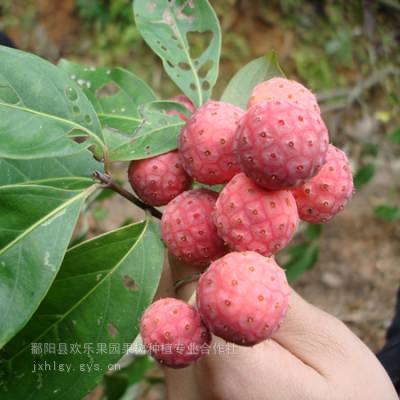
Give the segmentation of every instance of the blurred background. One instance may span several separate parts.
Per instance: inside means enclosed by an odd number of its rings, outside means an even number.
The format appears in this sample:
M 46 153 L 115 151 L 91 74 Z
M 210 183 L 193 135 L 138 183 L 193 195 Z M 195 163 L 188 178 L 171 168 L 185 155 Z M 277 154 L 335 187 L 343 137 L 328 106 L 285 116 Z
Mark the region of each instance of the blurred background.
M 223 35 L 220 78 L 213 95 L 217 99 L 231 77 L 244 64 L 272 49 L 278 51 L 280 63 L 287 76 L 300 81 L 314 91 L 318 96 L 333 142 L 345 150 L 352 162 L 357 192 L 343 213 L 321 229 L 303 227 L 291 249 L 280 256 L 282 263 L 295 263 L 300 270 L 310 269 L 293 285 L 306 299 L 340 318 L 375 352 L 383 346 L 386 330 L 393 316 L 396 290 L 400 282 L 400 2 L 396 0 L 268 0 L 210 0 L 220 19 Z M 165 74 L 159 60 L 142 41 L 133 23 L 131 0 L 0 0 L 0 30 L 7 33 L 18 48 L 34 53 L 54 62 L 62 58 L 92 65 L 123 66 L 141 76 L 165 99 L 177 93 L 177 89 Z M 122 198 L 101 196 L 81 222 L 81 236 L 95 235 L 134 218 L 131 205 Z M 128 398 L 163 399 L 163 380 L 161 372 L 146 360 L 130 374 L 146 374 Z M 126 165 L 117 165 L 114 173 L 125 183 Z M 104 393 L 103 385 L 90 398 L 101 398 Z M 108 394 L 107 398 L 122 398 Z

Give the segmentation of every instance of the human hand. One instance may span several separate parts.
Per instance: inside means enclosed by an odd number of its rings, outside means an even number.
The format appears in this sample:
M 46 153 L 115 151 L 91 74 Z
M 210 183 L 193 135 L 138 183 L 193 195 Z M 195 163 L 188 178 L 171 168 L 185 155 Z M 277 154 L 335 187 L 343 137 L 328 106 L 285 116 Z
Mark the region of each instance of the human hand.
M 289 311 L 279 330 L 268 340 L 250 348 L 234 345 L 234 352 L 217 354 L 211 352 L 189 367 L 181 370 L 166 369 L 168 399 L 200 400 L 205 399 L 239 400 L 307 400 L 313 399 L 330 400 L 397 400 L 398 398 L 388 376 L 374 354 L 339 320 L 308 303 L 292 290 Z M 190 266 L 179 264 L 173 259 L 171 264 L 172 276 L 179 279 L 194 272 Z M 177 296 L 187 301 L 192 298 L 197 284 L 193 282 L 185 285 L 177 291 Z M 211 348 L 216 344 L 225 344 L 223 340 L 214 336 Z

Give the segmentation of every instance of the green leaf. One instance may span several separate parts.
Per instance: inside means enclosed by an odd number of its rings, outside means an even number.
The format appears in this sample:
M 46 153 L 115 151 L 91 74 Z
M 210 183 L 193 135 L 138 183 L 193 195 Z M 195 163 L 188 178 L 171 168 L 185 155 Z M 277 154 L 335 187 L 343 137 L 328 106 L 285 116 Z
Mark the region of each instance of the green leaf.
M 98 221 L 102 221 L 106 219 L 108 216 L 108 209 L 104 207 L 100 206 L 98 206 L 93 210 L 92 214 L 94 218 Z
M 150 87 L 142 80 L 132 73 L 122 68 L 114 68 L 92 67 L 76 64 L 66 60 L 61 60 L 58 66 L 68 74 L 70 78 L 78 84 L 92 103 L 104 128 L 113 128 L 125 133 L 132 133 L 141 122 L 138 110 L 140 105 L 156 100 L 156 96 Z
M 36 184 L 57 187 L 65 189 L 82 189 L 93 184 L 93 180 L 90 176 L 94 170 L 103 171 L 103 164 L 96 161 L 87 149 L 81 152 L 70 156 L 63 157 L 28 160 L 0 159 L 0 186 L 19 183 L 30 184 Z
M 98 202 L 96 201 L 100 202 L 111 198 L 115 196 L 117 193 L 111 189 L 107 188 L 105 188 L 97 195 L 95 201 Z M 118 184 L 123 184 L 123 182 L 121 183 L 118 182 L 118 180 L 116 180 Z
M 134 220 L 131 218 L 126 218 L 121 224 L 120 226 L 122 227 L 130 224 L 133 223 Z
M 359 189 L 370 181 L 373 177 L 375 173 L 376 169 L 374 164 L 366 164 L 366 165 L 360 168 L 357 172 L 354 177 L 354 184 L 357 189 Z
M 308 224 L 308 225 L 305 231 L 305 237 L 310 240 L 314 240 L 318 238 L 321 235 L 322 231 L 322 225 L 318 224 Z
M 288 263 L 284 266 L 289 283 L 293 283 L 295 281 L 306 271 L 312 268 L 316 263 L 318 259 L 319 251 L 318 245 L 314 242 L 308 242 L 295 246 L 291 250 L 291 258 Z
M 24 326 L 38 306 L 47 292 L 59 269 L 71 236 L 83 202 L 92 189 L 78 192 L 37 185 L 13 185 L 0 187 L 0 342 L 0 348 Z
M 61 269 L 48 294 L 24 330 L 1 352 L 3 375 L 0 379 L 0 390 L 7 390 L 7 396 L 15 400 L 31 397 L 43 400 L 57 398 L 80 399 L 99 382 L 109 365 L 118 361 L 138 334 L 139 318 L 152 299 L 158 285 L 163 263 L 164 250 L 157 226 L 153 221 L 149 220 L 113 231 L 78 245 L 68 250 Z M 53 365 L 62 363 L 71 365 L 71 373 L 61 373 L 57 371 L 32 372 L 35 362 L 40 363 L 45 361 Z M 55 344 L 56 349 L 67 347 L 67 354 L 61 354 L 57 349 L 56 354 L 35 355 L 31 352 L 41 344 L 43 350 L 46 343 Z M 80 348 L 81 354 L 73 354 L 72 347 Z M 101 348 L 107 348 L 106 352 L 101 353 Z
M 392 207 L 384 205 L 377 206 L 374 210 L 375 215 L 381 219 L 388 221 L 392 221 L 399 220 L 400 218 L 400 208 L 398 207 Z
M 34 55 L 20 51 L 0 46 L 0 158 L 25 159 L 30 159 L 50 157 L 61 157 L 77 153 L 93 144 L 97 145 L 96 154 L 101 154 L 101 149 L 104 145 L 101 128 L 99 122 L 91 104 L 78 86 L 71 81 L 65 73 L 50 63 Z M 80 144 L 71 139 L 77 136 L 84 136 L 88 138 L 85 142 Z
M 394 92 L 390 92 L 387 94 L 388 100 L 388 102 L 392 105 L 396 105 L 400 104 L 400 98 L 398 94 Z
M 221 47 L 221 35 L 219 22 L 212 8 L 207 0 L 186 1 L 182 0 L 171 1 L 167 0 L 155 0 L 150 2 L 146 0 L 135 0 L 133 5 L 137 28 L 145 41 L 162 60 L 165 71 L 177 85 L 192 101 L 196 106 L 200 106 L 210 98 L 212 89 L 218 77 L 219 62 Z M 203 41 L 205 49 L 199 48 Z
M 127 367 L 123 368 L 119 371 L 112 374 L 104 376 L 105 392 L 105 398 L 108 400 L 119 400 L 126 392 L 129 386 L 136 384 L 142 380 L 145 374 L 154 364 L 152 360 L 147 356 L 139 356 L 132 361 Z
M 193 183 L 193 188 L 195 189 L 199 188 L 203 188 L 217 192 L 221 192 L 225 185 L 224 184 L 220 184 L 210 185 L 204 184 L 196 181 L 194 182 Z
M 246 109 L 248 100 L 253 89 L 256 85 L 266 80 L 279 76 L 284 77 L 285 75 L 278 62 L 278 57 L 274 51 L 270 51 L 264 56 L 256 59 L 252 61 L 239 70 L 229 83 L 224 92 L 221 98 L 222 101 L 231 103 Z
M 389 140 L 396 144 L 400 144 L 400 128 L 398 128 L 389 135 Z
M 146 111 L 163 112 L 168 113 L 168 111 L 176 111 L 180 114 L 182 114 L 188 117 L 191 115 L 191 111 L 188 109 L 182 104 L 178 102 L 169 100 L 157 100 L 148 103 L 143 106 L 143 109 Z
M 379 149 L 378 146 L 372 143 L 364 143 L 362 149 L 362 156 L 369 156 L 376 157 L 378 154 Z
M 109 144 L 109 158 L 113 161 L 125 161 L 149 158 L 161 154 L 171 151 L 177 148 L 177 140 L 180 132 L 185 122 L 175 115 L 167 115 L 165 111 L 169 106 L 176 104 L 176 109 L 180 112 L 185 107 L 179 108 L 177 103 L 171 102 L 163 102 L 159 101 L 143 106 L 140 110 L 143 121 L 141 125 L 137 128 L 132 136 L 118 135 L 115 131 L 105 130 L 106 140 Z

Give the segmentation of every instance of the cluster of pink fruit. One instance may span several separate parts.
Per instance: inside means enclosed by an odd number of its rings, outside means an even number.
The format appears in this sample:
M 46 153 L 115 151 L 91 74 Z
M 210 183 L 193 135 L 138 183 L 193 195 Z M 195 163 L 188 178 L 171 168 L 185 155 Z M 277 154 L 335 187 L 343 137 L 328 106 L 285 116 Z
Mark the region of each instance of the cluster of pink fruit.
M 162 237 L 169 251 L 180 260 L 205 270 L 198 282 L 195 307 L 173 298 L 160 299 L 146 310 L 141 320 L 141 333 L 145 346 L 158 361 L 170 367 L 182 367 L 200 358 L 202 346 L 209 344 L 211 340 L 210 332 L 228 341 L 241 345 L 252 346 L 270 337 L 279 326 L 287 311 L 289 296 L 289 288 L 284 272 L 277 264 L 272 256 L 287 245 L 295 233 L 299 219 L 312 223 L 326 222 L 342 209 L 353 193 L 353 181 L 348 159 L 342 151 L 329 143 L 328 131 L 322 119 L 315 95 L 301 84 L 284 78 L 274 78 L 256 85 L 249 100 L 247 111 L 225 102 L 210 101 L 195 111 L 189 102 L 184 103 L 193 113 L 187 120 L 180 134 L 178 150 L 149 159 L 132 162 L 129 169 L 129 179 L 135 192 L 148 204 L 156 206 L 167 205 L 162 220 Z M 206 185 L 227 184 L 220 193 L 204 188 L 190 190 L 193 180 Z

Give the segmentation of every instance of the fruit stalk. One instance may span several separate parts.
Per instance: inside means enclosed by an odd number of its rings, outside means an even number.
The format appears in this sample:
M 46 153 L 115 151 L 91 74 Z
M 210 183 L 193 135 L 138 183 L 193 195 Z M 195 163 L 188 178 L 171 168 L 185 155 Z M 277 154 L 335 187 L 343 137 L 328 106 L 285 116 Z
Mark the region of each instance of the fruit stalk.
M 138 207 L 144 210 L 148 210 L 151 214 L 153 216 L 159 219 L 163 218 L 162 217 L 162 213 L 158 210 L 152 206 L 148 205 L 140 200 L 131 193 L 119 185 L 108 175 L 102 173 L 98 171 L 94 171 L 92 175 L 94 179 L 95 179 L 101 182 L 103 188 L 107 188 L 112 190 L 119 194 L 134 204 Z

